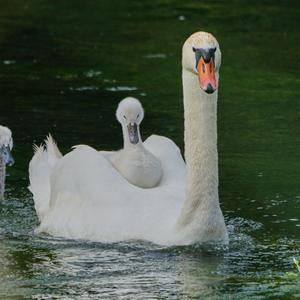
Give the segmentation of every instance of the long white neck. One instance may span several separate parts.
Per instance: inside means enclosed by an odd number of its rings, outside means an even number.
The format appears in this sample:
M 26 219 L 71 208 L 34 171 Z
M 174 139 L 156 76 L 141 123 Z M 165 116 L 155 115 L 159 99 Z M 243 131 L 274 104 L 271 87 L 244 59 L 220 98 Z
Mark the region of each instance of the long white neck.
M 227 236 L 223 216 L 220 209 L 218 191 L 218 164 L 217 141 L 217 90 L 212 94 L 208 94 L 201 90 L 198 81 L 197 75 L 183 69 L 183 83 L 185 130 L 184 134 L 185 144 L 185 156 L 187 169 L 186 196 L 177 225 L 177 229 L 181 230 L 189 227 L 192 235 L 198 235 L 200 241 L 206 238 L 202 236 L 202 233 L 206 235 L 211 231 L 213 235 L 206 240 L 215 239 L 219 239 L 218 235 L 223 235 Z M 224 233 L 218 234 L 221 226 Z M 198 240 L 198 236 L 194 236 L 190 239 Z M 213 228 L 217 225 L 219 228 Z
M 4 159 L 2 155 L 0 155 L 0 200 L 2 200 L 4 199 L 5 185 L 6 167 L 6 165 Z
M 139 140 L 137 144 L 132 144 L 129 139 L 129 137 L 127 125 L 123 124 L 122 125 L 123 141 L 124 149 L 129 150 L 127 149 L 132 149 L 134 147 L 139 147 L 143 146 L 142 139 L 141 141 L 140 128 L 138 124 L 137 128 L 138 132 Z

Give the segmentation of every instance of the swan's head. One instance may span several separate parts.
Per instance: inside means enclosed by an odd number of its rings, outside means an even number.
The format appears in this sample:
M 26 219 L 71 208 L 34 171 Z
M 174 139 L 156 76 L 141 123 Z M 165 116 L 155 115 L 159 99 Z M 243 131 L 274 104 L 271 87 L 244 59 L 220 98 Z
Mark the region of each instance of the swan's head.
M 213 35 L 209 33 L 205 32 L 196 32 L 189 37 L 185 42 L 183 46 L 182 55 L 182 67 L 187 71 L 191 72 L 197 76 L 199 81 L 200 88 L 209 94 L 213 94 L 218 87 L 219 70 L 221 63 L 221 53 L 219 45 L 217 41 Z
M 142 106 L 140 102 L 136 99 L 132 97 L 127 97 L 120 102 L 117 109 L 116 114 L 117 119 L 121 124 L 123 128 L 126 127 L 128 131 L 129 139 L 130 143 L 134 144 L 138 143 L 140 138 L 138 128 L 140 124 L 144 117 L 144 111 Z
M 14 160 L 11 154 L 11 151 L 13 147 L 13 142 L 11 130 L 9 128 L 2 126 L 0 126 L 0 155 L 3 159 L 5 163 L 5 164 L 10 165 L 10 166 L 14 164 Z

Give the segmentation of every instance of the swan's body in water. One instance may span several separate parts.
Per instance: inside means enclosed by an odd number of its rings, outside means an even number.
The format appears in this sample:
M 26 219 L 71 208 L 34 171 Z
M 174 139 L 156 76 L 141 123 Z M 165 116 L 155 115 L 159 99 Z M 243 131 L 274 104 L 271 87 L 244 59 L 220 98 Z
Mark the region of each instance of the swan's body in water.
M 13 147 L 13 143 L 12 134 L 10 129 L 4 126 L 0 126 L 0 199 L 1 201 L 4 197 L 5 187 L 6 165 L 7 165 L 11 166 L 14 162 L 12 155 L 11 156 L 11 151 Z
M 218 43 L 210 33 L 199 32 L 190 36 L 183 45 L 182 67 L 185 126 L 185 148 L 186 166 L 177 147 L 171 140 L 164 137 L 150 136 L 144 143 L 145 148 L 154 154 L 162 162 L 163 176 L 158 187 L 150 189 L 141 189 L 128 183 L 101 153 L 88 146 L 79 146 L 62 158 L 53 140 L 48 140 L 46 150 L 38 148 L 29 166 L 30 188 L 34 197 L 35 205 L 40 221 L 39 231 L 69 238 L 87 239 L 104 242 L 137 239 L 147 240 L 159 244 L 174 245 L 210 242 L 228 242 L 228 236 L 222 212 L 219 205 L 218 188 L 217 122 L 217 89 L 221 59 L 221 54 Z
M 107 155 L 112 164 L 119 172 L 125 178 L 131 183 L 142 188 L 152 188 L 157 186 L 162 176 L 162 169 L 160 161 L 149 151 L 145 148 L 142 142 L 139 128 L 144 116 L 144 112 L 140 102 L 136 99 L 131 97 L 127 97 L 120 102 L 117 109 L 116 116 L 122 127 L 123 134 L 124 148 L 119 151 L 110 153 L 109 151 Z

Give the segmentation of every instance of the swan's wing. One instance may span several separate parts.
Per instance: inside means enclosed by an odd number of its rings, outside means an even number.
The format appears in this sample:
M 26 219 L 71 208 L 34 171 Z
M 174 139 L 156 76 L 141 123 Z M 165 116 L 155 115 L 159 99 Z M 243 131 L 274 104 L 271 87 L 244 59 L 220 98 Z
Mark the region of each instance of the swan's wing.
M 45 140 L 45 144 L 47 151 L 47 157 L 49 165 L 52 167 L 56 164 L 58 160 L 62 158 L 63 155 L 61 153 L 55 141 L 51 135 L 50 133 Z
M 152 240 L 157 236 L 163 239 L 168 239 L 171 231 L 179 214 L 182 201 L 184 197 L 184 189 L 182 185 L 166 185 L 150 189 L 144 189 L 136 187 L 127 182 L 114 168 L 108 160 L 97 151 L 87 146 L 80 146 L 63 157 L 54 168 L 51 177 L 51 192 L 50 209 L 41 222 L 40 230 L 52 234 L 75 238 L 85 238 L 104 241 L 109 240 L 136 239 L 142 238 Z
M 145 148 L 159 158 L 162 164 L 163 172 L 163 177 L 160 185 L 169 185 L 167 184 L 183 185 L 185 184 L 186 168 L 185 163 L 182 157 L 180 150 L 176 144 L 170 139 L 162 136 L 152 135 L 144 141 Z
M 102 203 L 109 202 L 113 199 L 118 199 L 122 195 L 131 195 L 137 188 L 129 183 L 112 165 L 108 159 L 101 153 L 90 147 L 85 145 L 75 146 L 74 150 L 64 156 L 56 165 L 51 175 L 51 201 L 52 205 L 57 199 L 62 198 L 61 193 L 70 193 L 77 197 L 79 194 L 83 193 L 83 197 L 88 199 L 92 202 L 98 202 L 100 198 Z
M 34 155 L 31 160 L 29 166 L 29 176 L 30 184 L 28 188 L 32 192 L 34 200 L 35 208 L 40 219 L 47 210 L 49 206 L 50 194 L 50 175 L 53 168 L 62 157 L 62 155 L 57 146 L 51 135 L 49 134 L 45 141 L 45 146 L 40 146 L 34 145 Z
M 39 220 L 48 208 L 50 197 L 50 184 L 49 180 L 52 167 L 49 163 L 47 152 L 42 146 L 34 146 L 35 153 L 30 162 L 29 167 L 29 176 L 30 184 L 28 187 L 31 192 L 32 192 L 33 196 L 35 209 L 39 218 Z
M 99 151 L 100 154 L 107 159 L 111 161 L 111 160 L 115 155 L 118 151 Z

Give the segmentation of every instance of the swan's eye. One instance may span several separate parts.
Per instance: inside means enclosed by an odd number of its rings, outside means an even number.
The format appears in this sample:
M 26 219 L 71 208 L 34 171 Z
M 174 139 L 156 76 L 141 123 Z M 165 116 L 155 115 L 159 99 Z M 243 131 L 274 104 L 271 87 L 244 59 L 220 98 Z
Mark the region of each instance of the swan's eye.
M 123 114 L 123 118 L 127 120 L 126 116 L 124 115 Z

